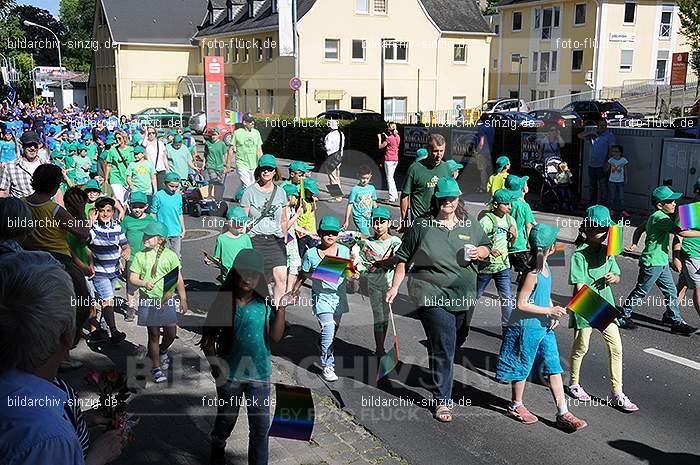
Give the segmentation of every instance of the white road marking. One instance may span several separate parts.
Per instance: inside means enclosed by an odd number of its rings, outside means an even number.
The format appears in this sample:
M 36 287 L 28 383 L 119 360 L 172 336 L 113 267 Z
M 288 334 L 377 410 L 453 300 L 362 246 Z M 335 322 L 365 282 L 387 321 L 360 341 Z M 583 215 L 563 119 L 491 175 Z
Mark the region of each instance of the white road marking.
M 675 355 L 653 348 L 643 349 L 643 352 L 663 358 L 694 369 L 700 371 L 700 363 L 686 358 Z

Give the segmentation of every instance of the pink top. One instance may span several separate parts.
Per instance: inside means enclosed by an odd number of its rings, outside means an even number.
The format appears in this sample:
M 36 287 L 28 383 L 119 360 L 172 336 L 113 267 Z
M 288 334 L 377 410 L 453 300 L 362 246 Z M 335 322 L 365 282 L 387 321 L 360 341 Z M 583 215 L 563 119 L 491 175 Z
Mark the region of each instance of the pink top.
M 399 161 L 399 155 L 398 157 L 400 141 L 400 137 L 397 133 L 397 135 L 391 135 L 386 137 L 387 146 L 385 148 L 385 161 Z

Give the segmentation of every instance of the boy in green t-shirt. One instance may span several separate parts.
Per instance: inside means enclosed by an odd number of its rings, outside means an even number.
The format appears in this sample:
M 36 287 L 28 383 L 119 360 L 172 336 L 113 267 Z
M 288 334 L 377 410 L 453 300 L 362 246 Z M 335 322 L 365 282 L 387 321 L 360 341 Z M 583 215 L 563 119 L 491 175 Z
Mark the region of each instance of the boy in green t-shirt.
M 152 216 L 145 214 L 148 207 L 147 195 L 142 192 L 134 192 L 131 194 L 129 215 L 125 216 L 121 223 L 122 232 L 125 234 L 131 250 L 131 257 L 135 257 L 135 255 L 143 249 L 144 231 L 148 224 L 157 221 Z M 128 310 L 124 321 L 134 321 L 136 312 L 138 307 L 138 288 L 130 283 L 130 280 L 127 279 Z M 126 262 L 126 271 L 125 276 L 129 277 L 132 259 Z
M 511 174 L 506 177 L 505 188 L 511 191 L 512 195 L 511 208 L 510 214 L 513 218 L 515 222 L 517 232 L 517 236 L 514 243 L 509 246 L 509 259 L 513 270 L 518 273 L 522 273 L 526 271 L 530 253 L 528 249 L 528 239 L 530 231 L 536 223 L 531 207 L 525 200 L 525 196 L 529 190 L 527 183 L 529 176 L 519 177 Z
M 478 221 L 492 243 L 490 256 L 480 263 L 477 281 L 477 299 L 481 297 L 492 278 L 495 282 L 501 303 L 501 324 L 504 330 L 508 324 L 515 306 L 512 289 L 511 272 L 508 251 L 517 238 L 517 231 L 514 219 L 510 215 L 513 193 L 506 189 L 499 189 L 493 195 L 491 211 L 486 212 Z
M 87 151 L 85 146 L 81 144 L 78 148 L 77 154 L 74 158 L 74 178 L 75 184 L 81 187 L 89 181 L 92 162 L 87 155 Z
M 618 320 L 622 329 L 633 329 L 637 326 L 630 319 L 634 308 L 642 304 L 642 300 L 649 292 L 655 283 L 663 294 L 666 304 L 666 311 L 663 316 L 662 323 L 671 325 L 671 333 L 688 336 L 695 333 L 697 329 L 686 324 L 682 319 L 677 300 L 676 289 L 669 265 L 669 249 L 670 235 L 674 234 L 683 237 L 700 237 L 700 230 L 682 230 L 675 224 L 676 200 L 683 195 L 673 191 L 667 186 L 659 186 L 652 192 L 651 199 L 656 209 L 649 217 L 644 227 L 638 227 L 633 236 L 632 243 L 626 250 L 630 252 L 635 251 L 642 234 L 646 232 L 645 248 L 639 259 L 639 274 L 637 284 L 627 298 L 622 309 L 624 316 Z
M 236 257 L 241 250 L 246 249 L 252 249 L 252 243 L 250 238 L 245 232 L 246 224 L 250 219 L 242 207 L 235 206 L 229 208 L 227 212 L 227 230 L 217 237 L 214 255 L 215 256 L 211 257 L 204 253 L 204 260 L 205 264 L 210 265 L 216 264 L 220 269 L 220 273 L 217 279 L 222 283 L 224 282 L 228 273 L 231 268 Z
M 135 161 L 130 163 L 126 171 L 126 180 L 132 192 L 141 192 L 149 196 L 155 192 L 157 183 L 156 176 L 156 172 L 151 162 L 145 159 L 145 150 L 143 146 L 138 146 L 134 148 Z

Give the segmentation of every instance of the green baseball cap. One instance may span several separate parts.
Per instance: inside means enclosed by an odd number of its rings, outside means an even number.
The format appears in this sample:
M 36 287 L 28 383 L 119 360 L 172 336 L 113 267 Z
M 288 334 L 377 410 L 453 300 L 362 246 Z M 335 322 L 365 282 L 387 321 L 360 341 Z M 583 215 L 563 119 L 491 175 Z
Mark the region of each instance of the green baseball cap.
M 455 197 L 461 196 L 462 194 L 457 182 L 454 178 L 450 177 L 443 177 L 438 180 L 435 190 L 434 194 L 436 198 Z
M 379 219 L 391 220 L 391 215 L 390 211 L 386 208 L 382 206 L 379 206 L 372 210 L 371 218 L 374 219 L 376 218 Z
M 172 129 L 171 129 L 169 131 L 168 129 L 167 135 L 169 136 L 178 134 L 177 133 L 177 131 L 176 131 Z
M 165 134 L 165 130 L 162 128 L 158 128 L 157 131 L 157 135 L 160 136 L 161 136 Z
M 529 237 L 529 241 L 532 248 L 539 250 L 544 250 L 555 244 L 559 228 L 554 227 L 543 223 L 538 223 L 532 227 Z
M 180 176 L 176 173 L 172 172 L 170 172 L 165 175 L 164 180 L 165 183 L 178 182 L 182 181 L 181 180 Z
M 159 236 L 163 237 L 167 237 L 167 227 L 162 223 L 158 221 L 152 221 L 147 224 L 143 231 L 144 238 L 147 237 Z
M 317 196 L 320 194 L 320 190 L 316 182 L 313 178 L 305 178 L 303 182 L 303 186 L 305 191 L 310 191 L 313 195 Z
M 93 140 L 93 138 L 92 134 L 89 134 L 89 133 L 85 135 L 84 134 L 83 138 L 85 141 L 89 140 Z
M 183 139 L 184 138 L 180 135 L 179 134 L 175 135 L 173 139 L 173 143 L 182 143 Z
M 101 189 L 100 185 L 98 181 L 94 179 L 90 179 L 85 185 L 83 188 L 84 191 L 92 190 L 101 191 Z
M 239 202 L 240 202 L 246 189 L 245 186 L 241 186 L 241 187 L 234 196 L 234 201 Z
M 293 184 L 289 183 L 284 185 L 283 188 L 287 196 L 294 196 L 299 197 L 299 187 Z
M 510 204 L 513 199 L 513 195 L 511 190 L 505 189 L 498 189 L 493 195 L 492 202 L 498 204 Z
M 654 204 L 671 200 L 675 200 L 681 197 L 683 194 L 675 192 L 667 186 L 663 185 L 658 187 L 653 191 L 651 197 L 653 205 Z
M 55 150 L 51 152 L 51 158 L 59 158 L 59 159 L 64 157 L 64 154 L 58 150 Z
M 132 192 L 130 198 L 130 203 L 131 205 L 138 204 L 144 204 L 144 205 L 148 203 L 146 194 L 142 192 Z
M 424 159 L 428 157 L 429 153 L 427 149 L 423 148 L 419 149 L 418 149 L 416 153 L 416 161 L 419 161 Z
M 105 142 L 105 144 L 111 145 L 115 143 L 115 141 L 114 136 L 110 134 L 110 135 L 106 137 Z
M 586 216 L 584 220 L 587 226 L 596 227 L 609 227 L 615 224 L 611 217 L 610 211 L 607 207 L 600 205 L 594 205 L 587 208 L 586 212 Z
M 461 169 L 465 166 L 451 159 L 446 161 L 447 164 L 452 174 L 453 173 Z
M 300 161 L 293 161 L 289 166 L 290 173 L 292 171 L 304 172 L 305 173 L 310 171 L 313 169 L 313 165 Z
M 83 145 L 85 144 L 80 144 L 78 147 L 79 152 L 81 150 L 87 150 L 87 146 Z
M 275 168 L 277 167 L 277 163 L 276 159 L 273 155 L 269 154 L 265 154 L 260 157 L 260 158 L 257 165 L 259 167 L 264 167 Z
M 512 191 L 522 191 L 524 188 L 526 183 L 530 178 L 527 176 L 520 177 L 515 175 L 509 174 L 505 181 L 504 187 Z
M 133 152 L 135 153 L 133 154 L 140 153 L 145 153 L 145 149 L 144 147 L 139 145 L 139 146 L 134 147 Z
M 339 220 L 333 216 L 325 216 L 321 218 L 318 229 L 320 231 L 340 232 L 341 228 Z
M 264 273 L 264 257 L 260 252 L 253 249 L 243 249 L 237 254 L 231 269 L 240 270 L 244 270 L 256 272 L 262 274 Z
M 250 219 L 248 215 L 247 215 L 242 207 L 238 206 L 233 206 L 228 208 L 226 215 L 227 220 L 234 220 L 238 222 L 244 222 Z
M 501 156 L 496 159 L 497 172 L 502 172 L 505 167 L 510 164 L 510 159 L 506 156 Z

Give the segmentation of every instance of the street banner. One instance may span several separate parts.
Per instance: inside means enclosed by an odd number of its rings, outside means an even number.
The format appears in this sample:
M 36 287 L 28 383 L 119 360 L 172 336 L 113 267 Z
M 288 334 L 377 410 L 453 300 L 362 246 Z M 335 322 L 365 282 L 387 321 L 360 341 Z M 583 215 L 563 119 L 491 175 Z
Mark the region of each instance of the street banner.
M 675 86 L 675 85 L 682 86 L 686 85 L 687 70 L 689 59 L 689 52 L 684 52 L 682 53 L 674 53 L 672 56 L 672 63 L 671 72 L 670 85 Z
M 225 103 L 224 98 L 224 62 L 222 56 L 207 56 L 205 59 L 205 82 L 206 102 L 207 128 L 216 127 L 221 127 L 225 125 L 224 112 Z
M 279 34 L 279 56 L 294 56 L 294 46 L 293 7 L 292 2 L 295 0 L 278 0 L 277 4 L 278 10 Z
M 418 149 L 423 148 L 427 148 L 429 144 L 429 131 L 427 127 L 408 126 L 404 126 L 404 155 L 415 157 Z
M 452 159 L 458 162 L 466 165 L 469 161 L 469 159 L 475 155 L 479 139 L 478 130 L 474 129 L 467 130 L 463 129 L 452 129 L 451 134 L 451 151 Z

